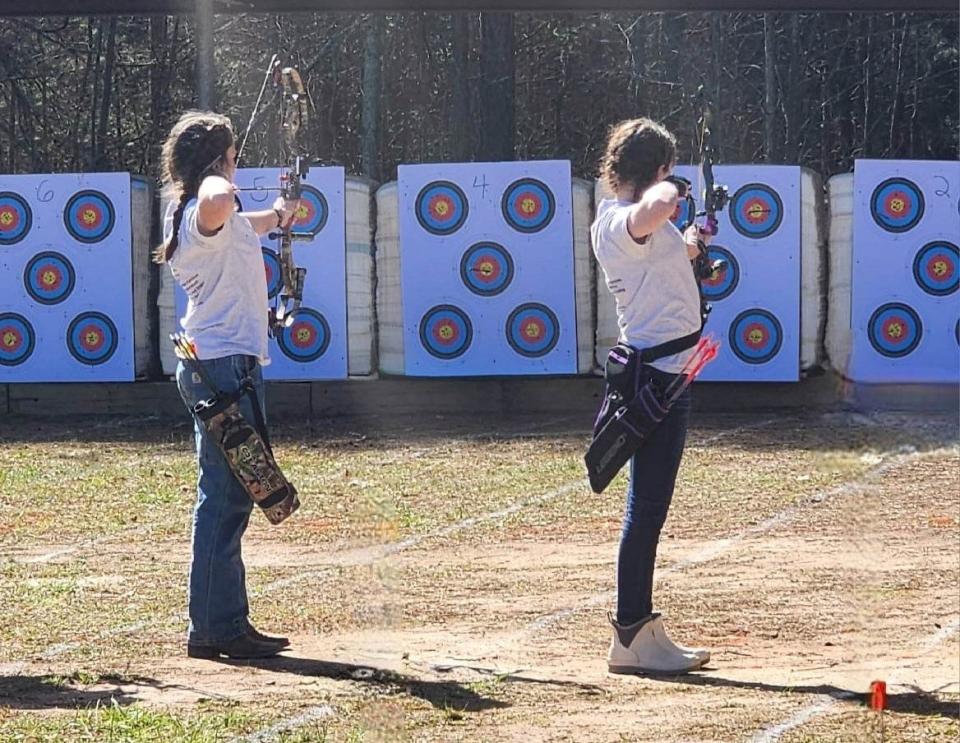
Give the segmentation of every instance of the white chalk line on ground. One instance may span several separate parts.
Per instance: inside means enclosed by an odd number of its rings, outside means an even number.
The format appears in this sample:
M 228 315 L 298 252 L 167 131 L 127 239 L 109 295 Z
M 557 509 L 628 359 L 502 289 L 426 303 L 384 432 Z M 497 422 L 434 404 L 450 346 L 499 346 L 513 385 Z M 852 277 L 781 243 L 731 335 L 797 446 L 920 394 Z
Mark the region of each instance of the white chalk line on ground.
M 86 552 L 106 542 L 126 540 L 148 532 L 150 528 L 146 525 L 118 534 L 106 534 L 96 538 L 61 547 L 44 553 L 24 557 L 14 556 L 4 558 L 20 564 L 42 564 L 69 555 Z M 468 441 L 490 439 L 494 441 L 558 435 L 585 434 L 587 429 L 574 432 L 567 431 L 539 433 L 540 429 L 583 418 L 580 416 L 559 416 L 508 432 L 500 433 L 496 432 L 479 434 L 452 435 L 452 440 L 461 440 Z
M 912 461 L 949 452 L 960 451 L 956 446 L 926 452 L 906 451 L 902 448 L 880 456 L 884 459 L 857 479 L 814 494 L 800 502 L 791 505 L 761 522 L 730 536 L 712 541 L 709 545 L 669 566 L 656 570 L 655 580 L 706 562 L 726 553 L 739 543 L 751 537 L 768 532 L 787 523 L 800 514 L 811 503 L 821 503 L 830 499 L 866 490 L 873 486 L 875 481 L 890 470 Z M 616 591 L 607 591 L 592 596 L 575 606 L 562 609 L 533 621 L 522 630 L 521 634 L 539 631 L 599 604 L 604 604 L 616 597 Z
M 750 738 L 750 743 L 775 743 L 786 733 L 830 712 L 842 701 L 855 698 L 860 695 L 854 692 L 839 692 L 829 695 L 819 695 L 814 702 L 798 711 L 787 719 L 770 726 L 760 731 Z M 925 639 L 922 645 L 926 652 L 932 651 L 960 629 L 960 620 L 956 620 Z M 895 680 L 900 674 L 895 672 L 887 681 L 888 685 L 896 684 Z

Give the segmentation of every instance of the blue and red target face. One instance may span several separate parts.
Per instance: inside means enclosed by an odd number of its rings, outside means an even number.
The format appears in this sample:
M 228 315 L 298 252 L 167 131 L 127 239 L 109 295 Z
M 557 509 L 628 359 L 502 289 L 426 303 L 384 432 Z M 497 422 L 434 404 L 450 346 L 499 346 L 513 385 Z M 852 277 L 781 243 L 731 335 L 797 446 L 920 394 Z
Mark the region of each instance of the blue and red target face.
M 513 310 L 508 318 L 506 326 L 507 340 L 512 349 L 524 357 L 535 358 L 544 356 L 554 349 L 559 339 L 560 331 L 559 322 L 555 313 L 546 306 L 538 303 L 526 303 Z
M 88 243 L 95 243 L 104 240 L 111 232 L 115 224 L 115 213 L 111 200 L 102 192 L 91 190 L 85 190 L 74 194 L 68 201 L 64 210 L 64 224 L 69 234 L 79 242 Z
M 67 331 L 67 346 L 70 353 L 77 361 L 89 365 L 97 365 L 105 363 L 114 355 L 119 343 L 119 338 L 116 326 L 110 318 L 103 313 L 95 312 L 84 312 L 77 316 L 70 324 Z
M 730 251 L 721 247 L 712 245 L 708 247 L 707 256 L 709 261 L 723 260 L 726 264 L 712 276 L 701 281 L 704 295 L 709 301 L 718 301 L 724 299 L 732 294 L 739 284 L 740 268 L 738 261 Z
M 292 226 L 292 231 L 300 233 L 308 233 L 315 236 L 322 231 L 327 222 L 329 211 L 328 203 L 324 195 L 314 187 L 303 185 L 301 189 L 301 199 Z
M 469 210 L 467 198 L 461 189 L 455 184 L 449 181 L 434 181 L 423 187 L 417 197 L 415 207 L 416 216 L 420 225 L 431 234 L 443 236 L 456 232 L 466 220 Z
M 918 251 L 913 264 L 913 275 L 920 288 L 925 292 L 934 296 L 946 296 L 956 292 L 960 279 L 960 272 L 958 272 L 958 260 L 960 260 L 960 249 L 952 243 L 941 240 L 928 243 Z
M 679 202 L 670 220 L 678 230 L 682 232 L 688 228 L 694 221 L 696 213 L 695 203 L 692 197 L 689 195 Z
M 272 300 L 279 294 L 282 288 L 282 275 L 279 257 L 277 253 L 267 247 L 261 246 L 262 254 L 264 262 L 264 268 L 268 294 L 268 298 Z
M 470 319 L 462 309 L 452 305 L 438 305 L 428 310 L 421 319 L 419 330 L 421 343 L 427 352 L 437 358 L 448 360 L 461 356 L 469 349 L 473 338 L 473 328 Z
M 36 337 L 33 327 L 25 317 L 16 313 L 0 313 L 0 365 L 9 366 L 16 366 L 25 362 L 34 351 L 36 344 Z
M 740 313 L 730 325 L 729 340 L 732 351 L 740 360 L 750 364 L 763 364 L 772 360 L 780 350 L 783 340 L 783 329 L 776 317 L 768 311 L 756 307 Z
M 753 239 L 761 239 L 771 236 L 779 227 L 783 218 L 783 204 L 777 192 L 764 184 L 750 183 L 737 190 L 729 204 L 729 217 L 732 225 L 740 234 Z
M 507 289 L 513 280 L 514 272 L 514 262 L 508 251 L 502 245 L 492 242 L 483 242 L 472 245 L 465 253 L 461 260 L 460 271 L 461 278 L 466 287 L 475 294 L 488 297 L 498 295 Z
M 28 262 L 24 272 L 24 285 L 30 297 L 42 305 L 55 305 L 67 299 L 73 291 L 76 281 L 76 274 L 73 266 L 64 255 L 49 250 L 36 255 Z
M 918 224 L 922 217 L 925 209 L 925 204 L 922 192 L 914 182 L 904 178 L 892 178 L 884 181 L 877 186 L 871 197 L 870 210 L 876 224 L 886 231 L 894 233 L 906 232 Z
M 875 310 L 868 323 L 868 337 L 872 347 L 881 355 L 891 358 L 901 358 L 910 354 L 916 349 L 922 339 L 923 327 L 919 314 L 911 307 L 905 304 L 895 302 L 884 304 Z
M 32 212 L 27 202 L 18 194 L 11 192 L 1 192 L 0 197 L 0 245 L 9 245 L 17 243 L 27 235 L 32 225 Z
M 318 360 L 330 347 L 331 335 L 329 324 L 322 314 L 314 310 L 302 307 L 293 314 L 293 320 L 289 326 L 284 328 L 277 338 L 278 345 L 283 353 L 292 360 L 299 363 L 308 363 Z
M 541 181 L 530 178 L 514 181 L 505 191 L 501 201 L 501 211 L 508 225 L 518 231 L 525 233 L 536 233 L 546 228 L 553 219 L 555 212 L 555 199 L 549 187 Z

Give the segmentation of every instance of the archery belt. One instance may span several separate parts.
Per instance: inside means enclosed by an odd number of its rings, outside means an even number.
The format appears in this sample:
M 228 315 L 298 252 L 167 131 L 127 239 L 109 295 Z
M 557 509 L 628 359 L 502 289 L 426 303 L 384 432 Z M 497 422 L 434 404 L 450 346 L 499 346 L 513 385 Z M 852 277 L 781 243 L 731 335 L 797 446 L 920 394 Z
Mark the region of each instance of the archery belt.
M 284 476 L 274 458 L 267 434 L 262 412 L 253 385 L 248 379 L 235 394 L 217 395 L 210 399 L 197 403 L 193 412 L 202 423 L 208 435 L 222 452 L 233 474 L 272 524 L 279 524 L 300 507 L 296 489 Z M 245 395 L 250 397 L 256 419 L 254 427 L 244 418 L 240 410 L 239 401 Z

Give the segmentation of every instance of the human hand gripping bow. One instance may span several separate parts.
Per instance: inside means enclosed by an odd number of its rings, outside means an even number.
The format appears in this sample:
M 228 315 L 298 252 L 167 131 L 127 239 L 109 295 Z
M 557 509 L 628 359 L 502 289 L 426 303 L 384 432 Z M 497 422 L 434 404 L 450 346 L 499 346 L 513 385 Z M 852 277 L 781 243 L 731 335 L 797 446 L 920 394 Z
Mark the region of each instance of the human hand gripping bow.
M 275 89 L 280 90 L 281 131 L 285 162 L 280 174 L 280 185 L 276 188 L 257 188 L 252 190 L 278 190 L 283 201 L 299 202 L 302 192 L 302 180 L 309 172 L 308 157 L 299 145 L 298 133 L 306 125 L 308 116 L 307 95 L 298 71 L 292 67 L 282 67 L 278 55 L 274 55 L 269 65 L 237 156 L 239 162 L 268 82 L 272 79 Z M 293 226 L 299 213 L 299 206 L 294 216 L 278 226 L 278 233 L 270 233 L 271 239 L 279 237 L 282 290 L 276 307 L 270 309 L 270 328 L 275 335 L 292 323 L 295 313 L 301 306 L 307 269 L 296 265 L 292 248 L 292 240 L 309 240 L 313 238 L 312 233 L 294 231 Z

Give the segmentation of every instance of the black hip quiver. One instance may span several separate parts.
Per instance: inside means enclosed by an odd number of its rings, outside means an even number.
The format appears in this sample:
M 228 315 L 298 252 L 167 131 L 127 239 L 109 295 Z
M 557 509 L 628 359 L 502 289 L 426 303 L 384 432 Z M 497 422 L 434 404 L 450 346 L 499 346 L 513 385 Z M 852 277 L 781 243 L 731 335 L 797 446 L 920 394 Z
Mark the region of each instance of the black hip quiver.
M 656 383 L 642 374 L 642 365 L 689 349 L 698 343 L 702 332 L 702 325 L 700 330 L 678 339 L 641 351 L 622 342 L 609 351 L 605 367 L 606 393 L 594 425 L 593 439 L 584 458 L 591 487 L 594 492 L 601 493 L 648 438 L 654 429 L 667 415 L 670 405 L 665 398 L 665 390 L 659 389 Z

